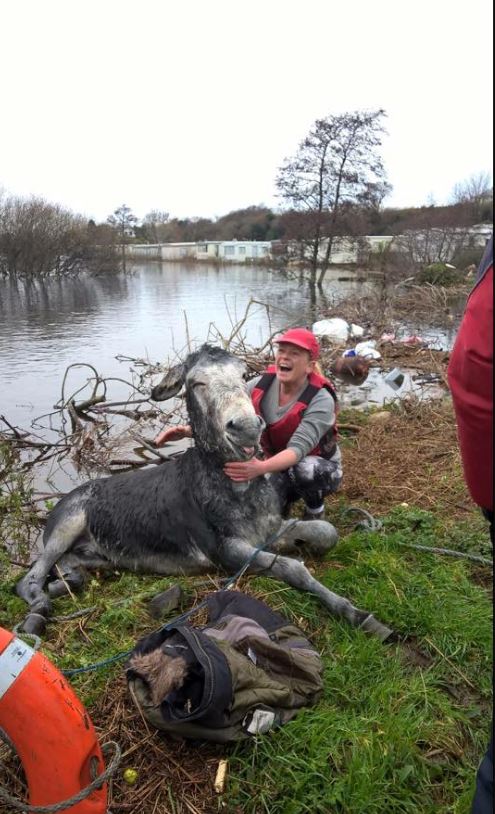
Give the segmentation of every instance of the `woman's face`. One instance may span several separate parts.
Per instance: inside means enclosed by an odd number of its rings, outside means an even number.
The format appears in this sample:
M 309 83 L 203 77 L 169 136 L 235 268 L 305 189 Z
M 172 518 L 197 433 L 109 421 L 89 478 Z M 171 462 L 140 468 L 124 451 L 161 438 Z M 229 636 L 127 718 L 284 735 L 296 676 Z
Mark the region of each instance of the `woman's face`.
M 313 364 L 311 361 L 309 352 L 295 345 L 288 343 L 280 343 L 275 357 L 275 362 L 277 370 L 277 377 L 279 381 L 288 384 L 298 384 L 303 382 L 313 369 Z

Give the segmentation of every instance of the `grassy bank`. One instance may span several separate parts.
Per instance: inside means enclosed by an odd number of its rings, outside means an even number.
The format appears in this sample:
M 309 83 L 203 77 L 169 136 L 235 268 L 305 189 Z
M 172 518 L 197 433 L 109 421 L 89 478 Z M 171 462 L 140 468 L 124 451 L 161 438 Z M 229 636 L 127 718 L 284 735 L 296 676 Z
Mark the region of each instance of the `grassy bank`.
M 470 503 L 463 484 L 450 405 L 435 404 L 393 410 L 388 418 L 376 420 L 355 411 L 344 414 L 342 422 L 352 427 L 343 443 L 346 478 L 344 492 L 327 503 L 327 515 L 341 531 L 341 541 L 324 563 L 311 564 L 322 583 L 372 611 L 401 635 L 401 643 L 385 645 L 329 617 L 315 599 L 267 578 L 245 578 L 238 587 L 265 600 L 305 629 L 322 653 L 325 667 L 323 698 L 315 708 L 305 710 L 283 729 L 230 748 L 178 743 L 164 738 L 143 722 L 127 692 L 121 664 L 73 677 L 73 687 L 87 706 L 102 742 L 116 739 L 125 751 L 122 766 L 138 769 L 138 783 L 129 788 L 118 772 L 111 786 L 112 812 L 232 812 L 236 814 L 298 814 L 302 812 L 364 814 L 469 812 L 476 768 L 486 747 L 491 711 L 491 569 L 471 562 L 417 551 L 407 544 L 444 547 L 489 556 L 489 542 L 484 522 Z M 42 651 L 63 669 L 87 665 L 131 648 L 138 637 L 159 626 L 147 612 L 147 599 L 177 580 L 123 574 L 97 575 L 80 596 L 56 600 L 55 613 L 63 616 L 83 607 L 94 609 L 82 617 L 49 625 Z M 0 562 L 6 576 L 0 589 L 0 625 L 10 628 L 23 617 L 24 604 L 11 592 L 20 570 L 3 552 Z M 380 532 L 354 531 L 347 507 L 365 506 L 384 521 Z M 189 607 L 217 585 L 200 580 L 179 580 L 186 592 L 185 607 Z M 219 759 L 228 758 L 229 772 L 225 794 L 216 796 L 212 784 Z M 8 757 L 0 779 L 19 795 L 23 790 L 13 759 Z

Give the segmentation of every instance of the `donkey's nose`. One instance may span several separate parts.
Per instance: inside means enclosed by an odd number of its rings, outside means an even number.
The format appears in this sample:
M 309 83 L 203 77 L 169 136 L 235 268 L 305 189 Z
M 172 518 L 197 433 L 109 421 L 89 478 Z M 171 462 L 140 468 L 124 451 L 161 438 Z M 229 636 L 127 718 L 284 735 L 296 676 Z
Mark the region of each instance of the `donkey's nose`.
M 245 420 L 241 418 L 237 419 L 233 418 L 226 422 L 226 429 L 230 431 L 237 432 L 241 431 L 245 426 Z
M 257 416 L 260 427 L 262 431 L 265 429 L 266 425 L 266 423 L 262 417 L 262 416 L 259 415 Z
M 257 436 L 264 424 L 263 418 L 262 420 L 258 415 L 246 416 L 239 415 L 239 416 L 230 418 L 225 425 L 226 432 L 232 436 L 236 437 L 243 436 Z

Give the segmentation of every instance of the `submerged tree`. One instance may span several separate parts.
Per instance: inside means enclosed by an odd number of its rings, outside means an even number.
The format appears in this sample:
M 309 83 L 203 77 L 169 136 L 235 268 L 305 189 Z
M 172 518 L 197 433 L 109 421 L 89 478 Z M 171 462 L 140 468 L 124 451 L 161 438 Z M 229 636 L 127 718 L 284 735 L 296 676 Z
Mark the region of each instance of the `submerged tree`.
M 128 243 L 130 238 L 134 236 L 134 228 L 138 220 L 128 205 L 124 204 L 115 210 L 113 214 L 107 218 L 107 221 L 117 232 L 122 255 L 122 266 L 124 273 L 126 270 L 126 257 L 125 248 Z
M 339 233 L 339 221 L 343 212 L 354 206 L 376 209 L 392 188 L 387 182 L 384 168 L 379 152 L 382 143 L 384 110 L 380 109 L 375 111 L 355 111 L 316 120 L 307 137 L 303 140 L 294 156 L 285 160 L 278 172 L 276 183 L 280 196 L 293 210 L 305 212 L 311 216 L 307 220 L 308 227 L 304 237 L 299 238 L 304 256 L 309 265 L 311 283 L 315 284 L 319 269 L 318 285 L 321 286 L 330 262 L 335 238 Z
M 51 276 L 65 276 L 87 271 L 96 273 L 113 270 L 116 265 L 113 245 L 101 241 L 84 218 L 58 205 L 52 204 L 39 197 L 4 196 L 0 196 L 0 275 L 32 281 Z

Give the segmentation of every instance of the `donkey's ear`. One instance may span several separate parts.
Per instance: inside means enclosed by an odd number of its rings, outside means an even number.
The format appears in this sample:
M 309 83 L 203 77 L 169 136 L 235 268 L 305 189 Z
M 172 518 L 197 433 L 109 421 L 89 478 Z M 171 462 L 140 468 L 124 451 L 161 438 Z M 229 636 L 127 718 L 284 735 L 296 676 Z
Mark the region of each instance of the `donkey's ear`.
M 171 398 L 179 393 L 184 383 L 185 377 L 185 366 L 182 364 L 178 364 L 169 370 L 158 384 L 151 390 L 151 398 L 156 401 L 164 401 Z

